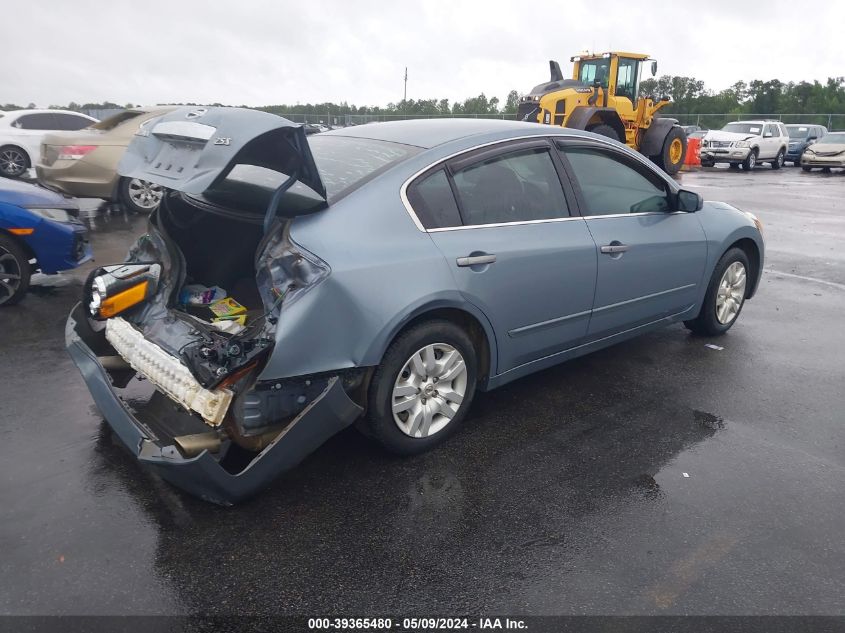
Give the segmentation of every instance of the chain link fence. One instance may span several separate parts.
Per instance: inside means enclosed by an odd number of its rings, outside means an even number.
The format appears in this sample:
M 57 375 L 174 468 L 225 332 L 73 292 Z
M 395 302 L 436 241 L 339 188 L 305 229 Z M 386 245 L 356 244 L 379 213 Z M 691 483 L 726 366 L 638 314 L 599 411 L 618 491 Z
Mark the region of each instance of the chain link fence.
M 830 131 L 836 131 L 845 130 L 845 114 L 721 114 L 690 114 L 668 113 L 664 116 L 678 119 L 681 125 L 696 125 L 704 129 L 719 129 L 731 121 L 768 119 L 777 120 L 787 124 L 794 123 L 820 125 L 824 126 Z

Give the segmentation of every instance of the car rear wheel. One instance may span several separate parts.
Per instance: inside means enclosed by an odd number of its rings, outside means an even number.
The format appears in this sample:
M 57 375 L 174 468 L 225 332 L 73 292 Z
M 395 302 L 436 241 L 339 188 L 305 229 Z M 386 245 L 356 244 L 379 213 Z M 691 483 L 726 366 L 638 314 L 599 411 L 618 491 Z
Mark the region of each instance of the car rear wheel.
M 421 453 L 440 443 L 456 431 L 465 417 L 475 393 L 477 374 L 477 355 L 469 336 L 460 328 L 449 321 L 437 320 L 417 325 L 400 335 L 391 345 L 373 376 L 368 392 L 368 409 L 365 421 L 366 434 L 374 438 L 388 450 L 396 454 L 409 455 Z
M 25 151 L 18 147 L 14 146 L 4 146 L 0 148 L 0 175 L 11 178 L 18 178 L 24 175 L 31 166 L 29 158 Z
M 695 319 L 684 322 L 685 326 L 694 333 L 709 336 L 721 335 L 728 331 L 738 318 L 745 301 L 748 284 L 749 261 L 744 251 L 738 248 L 731 248 L 722 256 L 714 270 L 699 314 Z
M 159 185 L 150 182 L 135 178 L 131 179 L 125 178 L 121 180 L 120 189 L 120 201 L 130 210 L 139 213 L 148 213 L 154 211 L 159 205 L 164 195 L 164 188 Z
M 6 306 L 18 303 L 23 297 L 28 289 L 31 273 L 28 256 L 18 243 L 12 238 L 6 235 L 0 235 L 0 306 Z
M 781 149 L 776 156 L 774 161 L 771 164 L 772 168 L 776 170 L 780 169 L 784 165 L 785 155 L 784 150 Z
M 743 161 L 742 166 L 745 171 L 749 171 L 753 170 L 756 166 L 757 162 L 757 150 L 753 148 L 749 153 L 745 160 Z

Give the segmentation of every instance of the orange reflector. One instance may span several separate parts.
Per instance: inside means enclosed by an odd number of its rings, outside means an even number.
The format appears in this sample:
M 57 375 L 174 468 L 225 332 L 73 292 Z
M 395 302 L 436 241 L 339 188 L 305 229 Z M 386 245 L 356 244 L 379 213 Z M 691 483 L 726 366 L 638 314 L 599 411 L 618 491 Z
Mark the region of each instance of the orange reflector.
M 34 233 L 35 228 L 12 228 L 7 230 L 14 235 L 29 235 Z
M 99 309 L 99 316 L 106 318 L 112 317 L 130 307 L 144 300 L 147 296 L 148 280 L 137 285 L 124 290 L 113 296 L 103 299 Z

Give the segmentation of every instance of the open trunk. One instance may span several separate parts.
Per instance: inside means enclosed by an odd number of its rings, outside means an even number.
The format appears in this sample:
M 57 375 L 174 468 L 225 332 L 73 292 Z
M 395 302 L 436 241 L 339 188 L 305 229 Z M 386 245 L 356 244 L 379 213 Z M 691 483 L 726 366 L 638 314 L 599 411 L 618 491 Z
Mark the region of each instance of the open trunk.
M 149 180 L 170 189 L 151 220 L 149 234 L 136 243 L 123 266 L 106 267 L 93 283 L 91 308 L 94 312 L 129 292 L 142 302 L 99 317 L 105 320 L 105 337 L 123 360 L 192 416 L 238 440 L 241 445 L 260 450 L 271 439 L 288 417 L 284 408 L 268 408 L 259 396 L 244 399 L 274 346 L 276 321 L 283 304 L 327 274 L 328 266 L 290 242 L 287 231 L 290 218 L 325 208 L 325 192 L 301 127 L 267 113 L 227 108 L 197 109 L 179 109 L 143 125 L 118 168 L 121 175 Z M 209 290 L 200 298 L 197 290 Z

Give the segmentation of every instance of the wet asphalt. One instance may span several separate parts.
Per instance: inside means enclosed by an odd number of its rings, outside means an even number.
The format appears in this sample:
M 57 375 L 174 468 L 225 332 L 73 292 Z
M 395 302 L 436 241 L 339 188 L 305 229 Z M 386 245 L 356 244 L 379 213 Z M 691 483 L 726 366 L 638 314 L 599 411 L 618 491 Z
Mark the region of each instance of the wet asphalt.
M 768 252 L 761 288 L 728 335 L 712 341 L 691 336 L 680 324 L 540 373 L 477 398 L 463 431 L 433 453 L 407 459 L 390 457 L 351 429 L 333 438 L 300 466 L 252 501 L 234 508 L 220 508 L 185 495 L 144 470 L 114 441 L 63 347 L 63 323 L 92 264 L 68 274 L 36 279 L 30 295 L 18 307 L 0 310 L 0 544 L 0 614 L 155 614 L 442 615 L 469 614 L 845 614 L 845 270 L 845 175 L 763 168 L 749 174 L 718 169 L 682 174 L 683 184 L 710 199 L 723 200 L 755 213 L 764 221 Z M 118 262 L 144 226 L 146 218 L 94 201 L 82 202 L 98 264 Z

